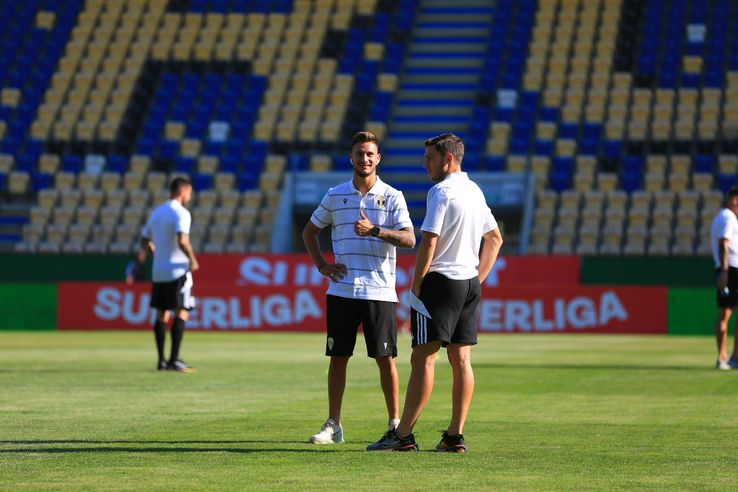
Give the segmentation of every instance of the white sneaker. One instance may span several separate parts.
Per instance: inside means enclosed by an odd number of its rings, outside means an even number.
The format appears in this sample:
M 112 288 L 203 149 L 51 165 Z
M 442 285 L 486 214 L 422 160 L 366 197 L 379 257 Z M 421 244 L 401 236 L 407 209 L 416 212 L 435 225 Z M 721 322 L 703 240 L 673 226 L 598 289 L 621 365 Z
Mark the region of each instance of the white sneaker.
M 729 370 L 731 369 L 731 365 L 726 361 L 719 359 L 718 358 L 716 363 L 715 368 L 721 370 Z
M 328 419 L 324 424 L 320 432 L 311 436 L 308 441 L 315 444 L 323 444 L 344 443 L 342 426 L 336 424 L 332 419 Z

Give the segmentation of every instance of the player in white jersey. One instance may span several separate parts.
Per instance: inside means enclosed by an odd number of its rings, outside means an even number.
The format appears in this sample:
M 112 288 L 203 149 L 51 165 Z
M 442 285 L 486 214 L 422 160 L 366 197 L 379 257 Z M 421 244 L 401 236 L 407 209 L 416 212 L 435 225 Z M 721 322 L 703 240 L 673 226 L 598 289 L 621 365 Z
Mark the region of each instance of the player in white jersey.
M 158 355 L 157 369 L 184 372 L 195 371 L 178 357 L 189 311 L 194 308 L 193 285 L 192 272 L 200 268 L 189 240 L 191 214 L 185 207 L 192 197 L 192 183 L 184 178 L 175 178 L 170 184 L 170 199 L 155 209 L 148 219 L 143 229 L 137 259 L 141 266 L 149 253 L 153 254 L 151 307 L 157 310 L 154 330 Z M 164 350 L 166 326 L 170 319 L 170 311 L 175 312 L 171 330 L 172 345 L 170 359 L 166 360 Z
M 738 301 L 738 188 L 733 187 L 728 191 L 723 208 L 717 214 L 711 223 L 711 239 L 712 253 L 716 269 L 716 280 L 718 315 L 715 328 L 717 341 L 718 357 L 716 364 L 716 368 L 725 370 L 733 368 L 738 370 L 738 338 L 734 330 L 734 347 L 732 356 L 728 359 L 727 350 L 727 341 L 728 323 L 732 313 Z
M 436 447 L 437 451 L 466 452 L 466 447 L 462 432 L 474 388 L 474 377 L 471 365 L 471 346 L 477 343 L 477 313 L 481 295 L 481 286 L 493 266 L 502 244 L 502 236 L 480 188 L 460 169 L 465 149 L 462 140 L 453 134 L 443 134 L 425 141 L 424 166 L 433 181 L 437 183 L 428 193 L 426 217 L 421 228 L 423 233 L 416 260 L 411 297 L 411 322 L 413 338 L 410 376 L 401 420 L 396 430 L 366 448 L 373 451 L 409 451 L 418 450 L 412 430 L 433 389 L 435 360 L 441 347 L 446 347 L 453 374 L 452 415 L 450 424 Z
M 398 300 L 395 289 L 396 247 L 414 248 L 415 238 L 406 203 L 402 193 L 381 181 L 377 175 L 377 166 L 381 158 L 376 136 L 369 132 L 359 132 L 353 138 L 350 158 L 353 171 L 353 179 L 330 189 L 301 233 L 305 246 L 320 273 L 331 280 L 326 299 L 327 338 L 326 355 L 330 357 L 328 377 L 328 418 L 319 432 L 309 438 L 310 442 L 321 444 L 343 442 L 343 430 L 341 424 L 341 408 L 346 379 L 346 369 L 355 345 L 358 327 L 362 325 L 368 356 L 376 360 L 389 418 L 388 428 L 393 430 L 399 420 L 399 384 L 394 359 L 396 355 L 396 330 L 395 305 Z M 322 229 L 331 226 L 334 263 L 327 262 L 321 252 L 317 236 Z

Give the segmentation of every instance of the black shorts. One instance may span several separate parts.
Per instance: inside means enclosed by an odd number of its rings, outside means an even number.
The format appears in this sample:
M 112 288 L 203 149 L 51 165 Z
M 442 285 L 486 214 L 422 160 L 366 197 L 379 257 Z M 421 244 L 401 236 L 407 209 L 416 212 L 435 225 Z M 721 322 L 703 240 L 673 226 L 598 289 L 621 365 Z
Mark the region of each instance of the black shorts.
M 195 307 L 195 299 L 192 293 L 193 282 L 191 273 L 187 272 L 184 276 L 169 282 L 154 282 L 152 285 L 152 290 L 150 306 L 155 309 L 160 310 L 177 310 L 184 309 L 189 311 Z
M 352 356 L 356 341 L 359 324 L 362 325 L 367 351 L 367 356 L 371 358 L 384 357 L 396 357 L 397 353 L 396 342 L 396 328 L 395 303 L 387 301 L 381 301 L 346 298 L 327 294 L 326 302 L 327 337 L 326 350 L 326 356 Z
M 738 303 L 738 268 L 733 267 L 729 267 L 728 272 L 728 283 L 726 291 L 720 291 L 716 289 L 717 306 L 720 308 L 734 308 Z M 716 269 L 715 273 L 716 277 L 716 281 L 720 273 L 720 269 Z
M 429 318 L 411 308 L 411 317 L 412 343 L 413 347 L 434 341 L 441 341 L 445 347 L 448 343 L 466 344 L 477 344 L 478 309 L 481 297 L 481 288 L 478 276 L 467 280 L 452 280 L 439 273 L 431 272 L 425 276 L 421 285 L 420 299 L 428 310 Z

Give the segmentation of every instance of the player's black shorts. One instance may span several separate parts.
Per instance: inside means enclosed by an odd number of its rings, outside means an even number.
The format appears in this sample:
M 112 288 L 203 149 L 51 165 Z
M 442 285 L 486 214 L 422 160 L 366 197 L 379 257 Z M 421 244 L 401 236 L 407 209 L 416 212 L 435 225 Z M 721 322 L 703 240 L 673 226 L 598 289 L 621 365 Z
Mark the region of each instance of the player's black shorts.
M 326 350 L 326 356 L 352 356 L 356 341 L 358 328 L 361 323 L 367 348 L 367 357 L 397 357 L 395 303 L 387 301 L 382 301 L 346 298 L 327 294 L 326 302 L 327 337 Z
M 734 308 L 738 303 L 738 268 L 733 267 L 729 267 L 728 272 L 728 280 L 727 291 L 720 291 L 716 289 L 717 305 L 720 308 Z M 716 280 L 720 273 L 720 269 L 716 269 L 715 275 Z
M 152 291 L 150 305 L 153 308 L 159 310 L 175 310 L 184 309 L 189 311 L 195 307 L 195 299 L 192 294 L 193 281 L 191 273 L 187 272 L 184 276 L 169 282 L 154 282 L 152 285 Z
M 430 314 L 429 318 L 411 308 L 412 347 L 435 341 L 441 340 L 444 346 L 450 343 L 465 344 L 477 344 L 478 309 L 481 297 L 481 288 L 478 276 L 467 280 L 453 280 L 437 272 L 431 272 L 425 276 L 421 285 L 420 299 Z

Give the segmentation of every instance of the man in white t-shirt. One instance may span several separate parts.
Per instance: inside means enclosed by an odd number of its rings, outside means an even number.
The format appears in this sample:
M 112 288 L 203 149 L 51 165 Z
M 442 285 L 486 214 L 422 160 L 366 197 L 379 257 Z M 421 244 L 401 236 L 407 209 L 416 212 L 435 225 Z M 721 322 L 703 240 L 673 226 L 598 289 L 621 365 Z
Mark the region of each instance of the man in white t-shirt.
M 413 227 L 404 197 L 401 192 L 384 183 L 377 175 L 377 167 L 381 157 L 376 136 L 369 132 L 359 132 L 353 137 L 350 157 L 353 173 L 353 179 L 328 190 L 301 234 L 305 246 L 319 272 L 331 280 L 326 297 L 326 312 L 327 330 L 326 355 L 330 357 L 328 377 L 328 418 L 319 432 L 309 438 L 310 443 L 327 444 L 344 442 L 340 417 L 348 361 L 353 354 L 358 328 L 361 323 L 367 348 L 367 357 L 374 358 L 379 368 L 381 385 L 388 412 L 388 430 L 393 430 L 399 421 L 399 384 L 394 359 L 397 355 L 395 305 L 399 301 L 395 289 L 396 263 L 396 247 L 413 248 L 415 244 Z M 327 262 L 321 252 L 317 236 L 327 226 L 331 227 L 334 263 Z
M 726 196 L 724 207 L 716 215 L 712 222 L 711 231 L 711 239 L 712 253 L 716 268 L 716 279 L 718 314 L 716 322 L 716 332 L 718 355 L 716 368 L 725 370 L 733 368 L 738 370 L 738 338 L 734 332 L 734 348 L 732 356 L 728 359 L 727 350 L 727 341 L 728 323 L 733 310 L 738 302 L 738 188 L 734 187 L 729 190 Z
M 143 264 L 149 252 L 153 253 L 151 307 L 156 309 L 156 319 L 154 325 L 154 330 L 158 354 L 157 370 L 173 370 L 181 372 L 194 372 L 194 369 L 180 359 L 179 354 L 186 322 L 189 317 L 189 312 L 195 305 L 192 289 L 193 285 L 192 272 L 200 268 L 189 240 L 191 221 L 191 214 L 185 207 L 192 197 L 192 183 L 184 178 L 175 178 L 170 185 L 170 199 L 158 207 L 152 212 L 143 229 L 137 259 L 139 265 Z M 170 319 L 170 311 L 174 311 L 174 318 L 171 329 L 171 356 L 167 362 L 164 352 L 166 326 Z
M 474 377 L 471 365 L 471 346 L 477 343 L 477 313 L 481 295 L 481 286 L 492 268 L 503 241 L 496 222 L 487 204 L 482 190 L 460 169 L 465 149 L 462 140 L 453 134 L 443 134 L 425 141 L 424 167 L 435 184 L 428 192 L 426 217 L 421 228 L 422 238 L 417 254 L 412 286 L 411 305 L 412 346 L 411 371 L 401 420 L 394 433 L 369 446 L 369 450 L 418 451 L 412 430 L 432 392 L 436 357 L 441 347 L 446 347 L 453 374 L 452 415 L 450 424 L 436 447 L 436 451 L 465 452 L 466 446 L 462 432 L 473 393 Z

